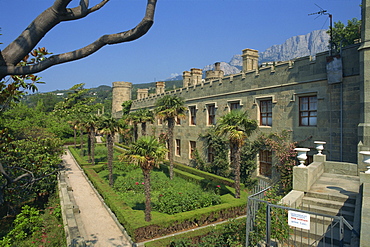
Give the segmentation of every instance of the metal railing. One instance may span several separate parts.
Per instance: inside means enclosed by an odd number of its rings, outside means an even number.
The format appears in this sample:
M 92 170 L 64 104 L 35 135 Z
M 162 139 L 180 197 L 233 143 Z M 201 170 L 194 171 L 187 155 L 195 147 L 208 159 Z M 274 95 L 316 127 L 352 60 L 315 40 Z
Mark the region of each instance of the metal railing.
M 344 246 L 345 242 L 349 243 L 352 233 L 359 235 L 353 228 L 349 222 L 342 216 L 336 216 L 313 212 L 284 206 L 273 203 L 265 196 L 274 186 L 269 186 L 248 197 L 246 232 L 246 246 Z M 298 213 L 309 214 L 309 219 L 306 228 L 295 227 L 288 224 L 288 211 Z

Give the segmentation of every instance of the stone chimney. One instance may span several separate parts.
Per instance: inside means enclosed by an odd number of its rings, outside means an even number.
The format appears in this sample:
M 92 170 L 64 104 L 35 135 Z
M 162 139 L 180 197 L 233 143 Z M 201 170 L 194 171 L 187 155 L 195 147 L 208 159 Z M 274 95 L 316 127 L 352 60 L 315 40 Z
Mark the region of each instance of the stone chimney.
M 259 57 L 258 52 L 257 50 L 249 49 L 248 48 L 241 51 L 243 52 L 242 56 L 243 60 L 243 72 L 254 70 L 257 70 L 258 68 L 258 59 Z
M 148 93 L 149 89 L 137 89 L 137 99 L 140 99 L 148 97 Z
M 191 71 L 191 85 L 195 85 L 194 86 L 201 83 L 202 79 L 202 69 L 192 68 Z
M 220 62 L 216 62 L 214 65 L 214 70 L 210 70 L 206 71 L 206 76 L 205 80 L 206 82 L 223 78 L 224 74 L 224 72 L 222 69 L 221 71 Z
M 185 88 L 191 85 L 191 72 L 187 71 L 184 71 L 183 74 L 183 88 Z
M 161 81 L 163 82 L 158 81 L 160 82 L 156 82 L 156 94 L 161 94 L 165 92 L 165 82 Z

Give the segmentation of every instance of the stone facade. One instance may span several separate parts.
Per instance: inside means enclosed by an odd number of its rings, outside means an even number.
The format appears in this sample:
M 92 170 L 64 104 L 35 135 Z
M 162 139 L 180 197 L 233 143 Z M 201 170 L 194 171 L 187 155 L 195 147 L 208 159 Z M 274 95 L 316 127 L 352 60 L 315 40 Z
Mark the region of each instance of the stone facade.
M 358 143 L 363 142 L 362 150 L 370 150 L 370 112 L 369 108 L 370 80 L 370 53 L 367 35 L 370 36 L 370 13 L 365 12 L 370 3 L 364 1 L 363 15 L 368 18 L 362 27 L 363 38 L 366 42 L 345 47 L 338 56 L 331 57 L 328 52 L 319 53 L 314 57 L 308 56 L 285 62 L 276 62 L 266 67 L 258 67 L 258 51 L 251 49 L 243 49 L 243 69 L 242 73 L 225 76 L 217 68 L 212 72 L 208 72 L 209 78 L 204 80 L 200 80 L 201 70 L 197 69 L 183 72 L 183 88 L 170 91 L 161 90 L 158 94 L 133 100 L 132 111 L 142 108 L 153 109 L 157 99 L 167 94 L 176 95 L 185 99 L 185 103 L 189 110 L 187 118 L 181 121 L 181 125 L 176 125 L 174 133 L 175 145 L 180 145 L 179 150 L 175 156 L 175 161 L 185 164 L 189 163 L 191 148 L 195 141 L 197 150 L 204 150 L 204 158 L 208 155 L 198 138 L 200 133 L 205 133 L 212 124 L 208 122 L 211 114 L 215 113 L 216 120 L 225 114 L 233 108 L 239 108 L 243 111 L 247 111 L 250 117 L 259 121 L 260 125 L 257 133 L 279 132 L 283 130 L 292 131 L 292 141 L 300 141 L 299 146 L 309 147 L 314 151 L 313 142 L 317 140 L 326 141 L 325 149 L 328 160 L 357 163 Z M 165 131 L 165 125 L 156 123 L 148 126 L 148 132 L 157 135 Z M 191 123 L 191 113 L 195 113 L 196 123 Z M 266 113 L 264 104 L 268 105 L 270 110 Z M 334 76 L 335 80 L 327 80 Z M 266 119 L 265 113 L 270 115 Z

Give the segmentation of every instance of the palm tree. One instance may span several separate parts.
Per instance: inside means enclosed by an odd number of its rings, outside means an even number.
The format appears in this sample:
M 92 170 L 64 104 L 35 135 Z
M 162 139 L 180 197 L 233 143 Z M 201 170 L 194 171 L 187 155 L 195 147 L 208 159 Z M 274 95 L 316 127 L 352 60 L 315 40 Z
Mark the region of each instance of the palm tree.
M 156 105 L 155 112 L 158 117 L 166 122 L 167 122 L 168 130 L 167 137 L 168 135 L 168 147 L 170 167 L 170 179 L 173 179 L 173 151 L 174 153 L 173 146 L 174 139 L 173 136 L 173 132 L 175 124 L 176 117 L 179 118 L 185 118 L 186 107 L 184 107 L 184 100 L 178 96 L 172 95 L 167 95 L 157 100 Z
M 74 134 L 74 148 L 76 148 L 76 144 L 77 132 L 78 126 L 80 122 L 80 120 L 79 119 L 76 119 L 72 120 L 68 121 L 68 122 L 73 130 Z
M 89 162 L 91 162 L 93 166 L 94 164 L 95 166 L 95 135 L 99 120 L 98 116 L 94 115 L 89 115 L 82 123 L 83 125 L 86 129 L 88 133 L 88 146 Z
M 164 161 L 167 150 L 164 145 L 159 142 L 155 137 L 151 136 L 142 136 L 136 142 L 132 143 L 131 147 L 123 153 L 120 157 L 121 160 L 131 162 L 139 166 L 142 170 L 144 178 L 145 202 L 145 220 L 150 222 L 151 218 L 151 196 L 150 173 L 154 167 L 158 167 L 159 162 Z
M 148 109 L 139 109 L 137 112 L 138 117 L 139 119 L 139 123 L 141 123 L 142 132 L 142 136 L 144 136 L 146 135 L 146 131 L 147 123 L 153 123 L 154 121 L 154 116 L 153 112 Z
M 221 117 L 216 127 L 216 133 L 227 137 L 229 142 L 230 150 L 230 158 L 233 169 L 234 167 L 235 185 L 235 198 L 240 198 L 240 169 L 241 149 L 246 139 L 251 135 L 253 131 L 258 128 L 257 121 L 248 118 L 247 112 L 243 112 L 239 110 L 234 110 Z
M 137 126 L 140 121 L 140 120 L 139 116 L 137 112 L 131 112 L 133 113 L 129 113 L 125 118 L 125 120 L 129 122 L 133 127 L 133 140 L 134 142 L 137 141 L 138 137 L 138 130 Z
M 121 132 L 125 129 L 127 128 L 127 127 L 124 121 L 119 121 L 111 117 L 104 117 L 101 121 L 99 127 L 100 127 L 100 131 L 101 133 L 106 135 L 108 154 L 108 159 L 109 179 L 109 184 L 112 188 L 113 184 L 113 152 L 114 138 L 116 134 Z

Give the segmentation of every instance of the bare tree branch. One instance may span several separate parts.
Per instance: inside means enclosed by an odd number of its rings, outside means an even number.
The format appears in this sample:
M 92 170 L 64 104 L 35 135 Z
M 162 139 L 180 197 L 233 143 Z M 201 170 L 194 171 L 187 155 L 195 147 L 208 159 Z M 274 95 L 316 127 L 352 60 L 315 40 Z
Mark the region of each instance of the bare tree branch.
M 110 44 L 116 44 L 131 41 L 137 39 L 146 34 L 153 24 L 154 20 L 155 7 L 157 0 L 147 0 L 147 3 L 145 16 L 139 24 L 133 29 L 123 32 L 102 36 L 97 40 L 81 49 L 57 55 L 52 56 L 37 64 L 28 66 L 16 66 L 18 62 L 30 52 L 44 36 L 49 31 L 58 24 L 63 21 L 73 20 L 85 17 L 89 14 L 102 8 L 109 0 L 103 0 L 98 4 L 88 9 L 89 0 L 80 0 L 80 6 L 70 9 L 65 8 L 72 0 L 55 0 L 53 5 L 42 13 L 23 31 L 21 35 L 4 49 L 0 54 L 0 79 L 8 75 L 24 75 L 36 73 L 44 70 L 54 65 L 68 62 L 80 59 L 90 55 L 97 51 L 104 46 Z

